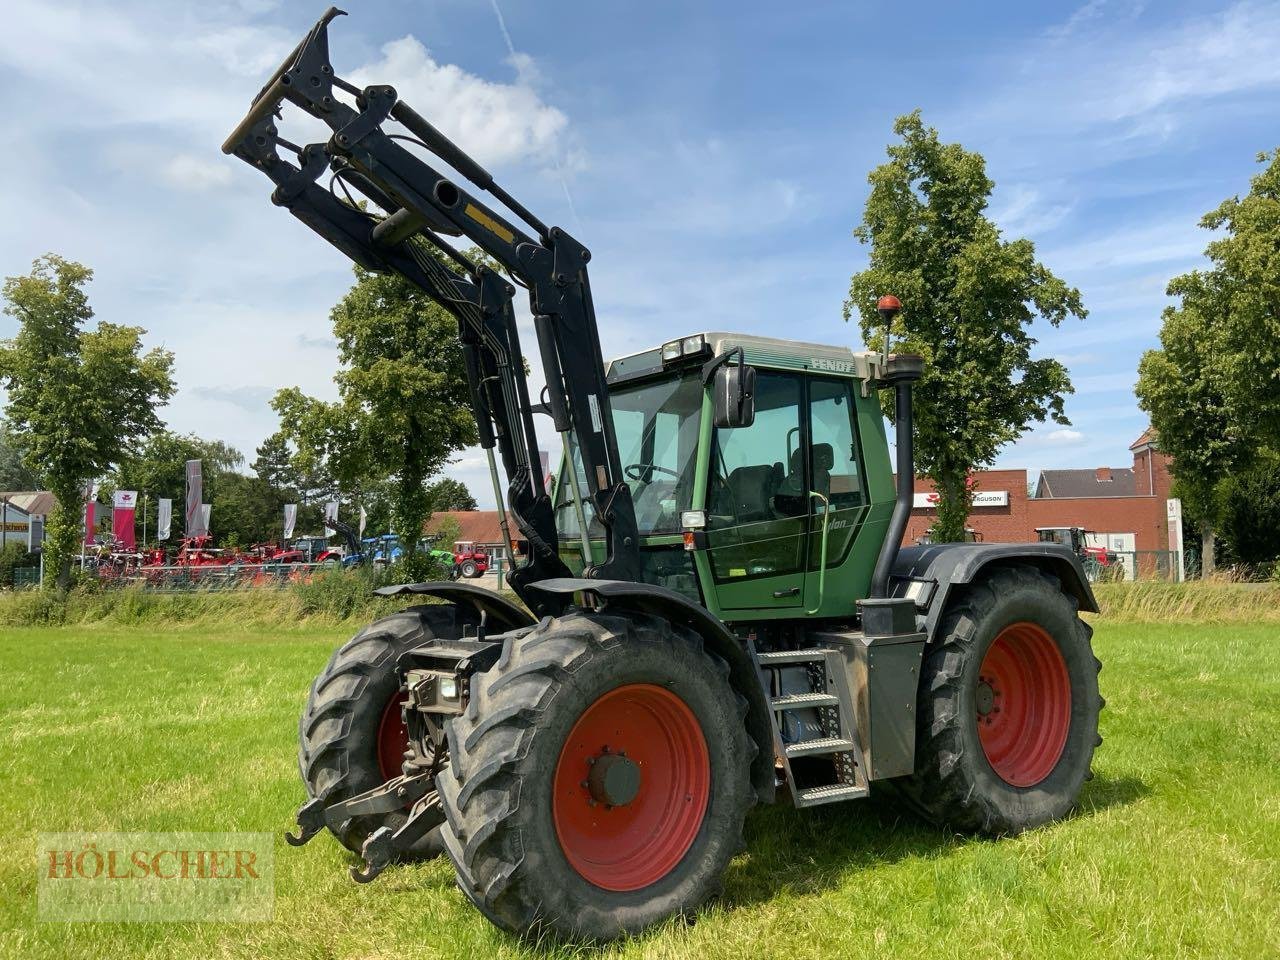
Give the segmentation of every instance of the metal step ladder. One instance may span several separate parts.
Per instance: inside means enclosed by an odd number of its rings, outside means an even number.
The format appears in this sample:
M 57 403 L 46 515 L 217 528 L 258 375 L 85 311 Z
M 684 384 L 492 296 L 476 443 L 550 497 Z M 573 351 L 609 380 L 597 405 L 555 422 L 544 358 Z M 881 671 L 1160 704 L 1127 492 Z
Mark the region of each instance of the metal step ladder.
M 799 650 L 758 652 L 753 642 L 747 643 L 769 702 L 776 757 L 780 760 L 796 807 L 807 807 L 866 796 L 869 791 L 866 774 L 862 767 L 855 719 L 853 698 L 841 652 L 829 648 L 815 647 Z M 832 761 L 831 781 L 798 787 L 791 763 L 794 758 L 825 757 Z M 821 734 L 789 742 L 783 739 L 784 713 L 796 710 L 814 710 Z M 808 691 L 781 693 L 781 670 L 803 666 L 808 684 Z

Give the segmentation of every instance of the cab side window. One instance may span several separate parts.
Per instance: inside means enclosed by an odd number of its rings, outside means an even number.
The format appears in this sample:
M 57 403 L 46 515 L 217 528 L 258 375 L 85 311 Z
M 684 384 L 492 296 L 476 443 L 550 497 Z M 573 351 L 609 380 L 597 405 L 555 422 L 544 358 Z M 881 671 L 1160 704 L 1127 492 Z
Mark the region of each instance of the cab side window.
M 849 381 L 814 379 L 810 382 L 810 418 L 813 489 L 829 498 L 831 511 L 861 507 L 865 502 L 854 424 L 855 406 Z

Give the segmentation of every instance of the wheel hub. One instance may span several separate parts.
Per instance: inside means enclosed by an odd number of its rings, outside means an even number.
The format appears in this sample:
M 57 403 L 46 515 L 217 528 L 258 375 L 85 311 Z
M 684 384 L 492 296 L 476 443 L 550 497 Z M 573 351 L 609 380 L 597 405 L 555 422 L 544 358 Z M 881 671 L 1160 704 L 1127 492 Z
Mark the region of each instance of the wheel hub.
M 607 753 L 595 759 L 588 777 L 588 790 L 594 800 L 612 807 L 624 806 L 634 800 L 639 792 L 641 784 L 640 768 L 621 751 L 615 754 Z
M 976 691 L 976 705 L 979 716 L 984 718 L 992 712 L 996 693 L 988 680 L 981 678 Z

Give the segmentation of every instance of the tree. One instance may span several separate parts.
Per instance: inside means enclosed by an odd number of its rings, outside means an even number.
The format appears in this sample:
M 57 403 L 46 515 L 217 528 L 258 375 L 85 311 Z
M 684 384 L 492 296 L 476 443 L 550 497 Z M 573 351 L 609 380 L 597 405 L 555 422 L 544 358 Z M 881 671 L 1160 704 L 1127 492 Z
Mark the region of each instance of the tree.
M 893 129 L 902 141 L 888 146 L 889 160 L 870 173 L 871 192 L 854 236 L 871 247 L 868 267 L 852 277 L 844 318 L 858 314 L 864 340 L 872 350 L 885 348 L 883 324 L 874 308 L 879 295 L 896 294 L 905 305 L 892 330 L 895 349 L 922 354 L 926 364 L 924 376 L 915 387 L 916 471 L 932 479 L 940 496 L 935 534 L 939 541 L 962 541 L 973 495 L 965 480 L 974 469 L 991 463 L 1002 446 L 1020 437 L 1033 421 L 1067 424 L 1062 395 L 1073 392 L 1066 368 L 1054 359 L 1032 359 L 1029 327 L 1038 316 L 1057 326 L 1068 316 L 1086 317 L 1080 295 L 1037 261 L 1031 240 L 1006 241 L 985 213 L 994 184 L 987 176 L 983 157 L 956 144 L 943 144 L 916 111 L 897 120 Z
M 443 477 L 428 485 L 428 499 L 431 512 L 460 511 L 478 511 L 478 504 L 466 486 L 461 482 L 449 477 Z
M 345 493 L 358 499 L 362 493 L 390 480 L 387 490 L 392 525 L 402 536 L 411 568 L 419 535 L 432 510 L 426 483 L 456 451 L 476 441 L 455 319 L 402 276 L 373 274 L 356 267 L 356 283 L 331 312 L 342 367 L 335 376 L 340 400 L 331 403 L 308 397 L 295 387 L 279 391 L 271 403 L 281 419 L 281 433 L 295 448 L 291 464 L 302 472 L 323 472 L 333 477 Z
M 37 489 L 38 479 L 35 471 L 25 464 L 23 452 L 12 438 L 10 424 L 0 420 L 0 490 L 9 491 L 25 491 Z
M 49 253 L 35 261 L 30 274 L 4 280 L 5 313 L 16 318 L 20 328 L 14 338 L 0 342 L 0 382 L 8 392 L 8 415 L 14 440 L 24 451 L 25 460 L 59 502 L 47 525 L 48 569 L 63 592 L 70 584 L 70 563 L 81 534 L 84 483 L 103 475 L 110 465 L 128 454 L 133 445 L 161 426 L 154 410 L 173 395 L 172 353 L 159 348 L 142 351 L 142 328 L 100 321 L 94 330 L 83 329 L 93 315 L 84 287 L 93 278 L 91 269 Z
M 158 498 L 170 498 L 175 504 L 172 536 L 181 536 L 185 501 L 185 462 L 194 459 L 202 460 L 202 489 L 204 501 L 211 504 L 215 529 L 222 529 L 220 495 L 225 478 L 236 476 L 235 470 L 244 462 L 239 451 L 218 440 L 206 440 L 191 434 L 181 435 L 162 429 L 153 433 L 118 461 L 107 479 L 107 489 L 126 489 L 139 491 L 144 528 L 154 536 L 158 519 Z
M 1280 559 L 1280 460 L 1270 459 L 1259 463 L 1248 470 L 1228 475 L 1220 482 L 1217 493 L 1218 513 L 1222 532 L 1235 558 L 1244 564 L 1255 565 L 1267 564 Z
M 1162 449 L 1171 456 L 1176 491 L 1200 526 L 1203 573 L 1213 572 L 1215 528 L 1224 517 L 1222 478 L 1250 471 L 1280 450 L 1280 359 L 1280 150 L 1257 158 L 1266 168 L 1252 179 L 1249 195 L 1228 199 L 1200 220 L 1200 226 L 1219 233 L 1205 248 L 1210 267 L 1173 278 L 1166 291 L 1180 302 L 1164 309 L 1159 349 L 1147 351 L 1140 360 L 1137 393 L 1140 405 L 1148 412 Z M 1233 531 L 1244 536 L 1245 528 L 1233 507 Z

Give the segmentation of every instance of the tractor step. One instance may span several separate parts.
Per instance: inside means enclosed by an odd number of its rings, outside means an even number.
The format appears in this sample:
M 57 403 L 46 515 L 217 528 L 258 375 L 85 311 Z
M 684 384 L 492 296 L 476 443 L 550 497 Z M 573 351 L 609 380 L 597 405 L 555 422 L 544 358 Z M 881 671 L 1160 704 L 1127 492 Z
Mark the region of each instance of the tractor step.
M 786 664 L 816 662 L 823 660 L 828 652 L 826 648 L 809 648 L 800 650 L 763 652 L 757 654 L 757 660 L 761 665 L 770 667 L 777 664 Z
M 757 651 L 751 641 L 747 643 L 769 704 L 776 760 L 797 808 L 863 797 L 868 794 L 868 779 L 863 766 L 863 754 L 859 742 L 852 689 L 843 656 L 835 647 L 812 647 L 795 650 Z M 799 769 L 793 770 L 793 759 Z
M 867 796 L 869 792 L 868 787 L 851 784 L 837 784 L 813 787 L 797 791 L 794 796 L 794 803 L 796 807 L 809 807 L 844 800 L 861 798 Z
M 785 746 L 785 753 L 788 758 L 803 756 L 819 755 L 852 752 L 856 747 L 853 741 L 849 739 L 828 737 L 790 743 Z
M 773 710 L 786 710 L 838 706 L 841 698 L 833 695 L 814 693 L 803 693 L 786 695 L 774 698 L 770 702 Z

